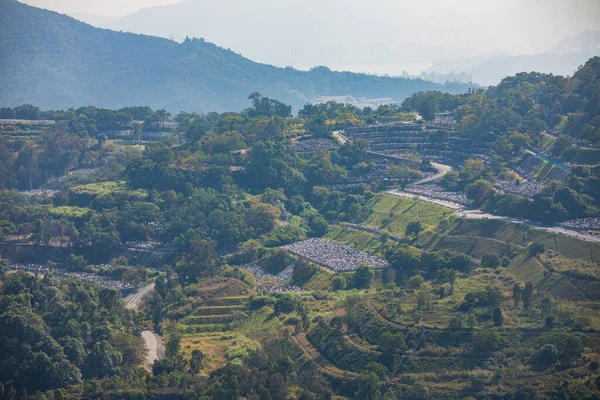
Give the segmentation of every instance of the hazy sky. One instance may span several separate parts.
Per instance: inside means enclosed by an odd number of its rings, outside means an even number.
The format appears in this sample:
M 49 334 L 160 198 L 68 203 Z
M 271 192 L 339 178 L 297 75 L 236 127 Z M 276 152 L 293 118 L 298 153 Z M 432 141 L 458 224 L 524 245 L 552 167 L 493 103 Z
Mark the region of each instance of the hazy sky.
M 141 14 L 110 22 L 81 18 L 81 12 L 103 16 L 123 16 L 144 8 L 182 2 L 178 0 L 20 0 L 29 4 L 70 14 L 89 22 L 110 28 L 173 38 L 179 40 L 186 36 L 199 37 L 236 51 L 254 60 L 284 66 L 306 67 L 321 64 L 332 66 L 352 66 L 375 71 L 371 65 L 391 66 L 395 72 L 413 64 L 420 70 L 422 64 L 445 58 L 470 57 L 498 51 L 513 55 L 545 52 L 561 39 L 586 30 L 600 30 L 600 0 L 189 0 L 185 3 L 171 8 L 146 10 Z M 377 71 L 387 71 L 378 67 Z
M 305 1 L 291 0 L 257 1 L 253 0 L 222 0 L 220 1 L 243 5 L 250 4 L 266 8 L 292 8 L 299 4 L 306 4 L 305 12 L 322 13 L 324 8 L 335 7 L 343 7 L 362 20 L 364 29 L 374 28 L 379 30 L 382 24 L 387 25 L 396 21 L 410 28 L 414 27 L 419 31 L 425 26 L 431 28 L 431 36 L 424 38 L 430 42 L 449 38 L 455 41 L 465 41 L 464 45 L 468 47 L 471 41 L 478 42 L 492 36 L 495 49 L 489 49 L 515 53 L 532 51 L 551 45 L 558 38 L 585 30 L 600 30 L 600 0 L 345 0 L 341 2 L 334 0 Z M 23 0 L 25 3 L 66 13 L 88 13 L 103 16 L 123 16 L 144 8 L 181 2 L 181 0 Z
M 180 2 L 182 0 L 24 0 L 21 2 L 38 7 L 50 9 L 63 13 L 86 13 L 95 14 L 101 16 L 123 16 L 134 12 L 143 8 Z

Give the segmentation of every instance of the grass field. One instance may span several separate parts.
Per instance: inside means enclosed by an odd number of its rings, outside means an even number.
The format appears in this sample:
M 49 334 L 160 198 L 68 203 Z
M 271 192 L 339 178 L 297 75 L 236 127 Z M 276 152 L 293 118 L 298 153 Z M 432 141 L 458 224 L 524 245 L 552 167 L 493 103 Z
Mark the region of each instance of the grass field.
M 544 277 L 544 267 L 536 258 L 530 258 L 523 254 L 514 259 L 509 266 L 508 269 L 517 279 L 523 282 L 531 282 L 535 284 L 539 283 Z
M 85 195 L 93 197 L 104 195 L 126 193 L 130 196 L 140 198 L 144 198 L 148 195 L 147 191 L 142 189 L 134 190 L 128 189 L 125 181 L 110 181 L 106 182 L 94 183 L 70 187 L 70 192 L 75 195 Z
M 454 212 L 451 209 L 425 202 L 384 194 L 376 196 L 366 204 L 361 217 L 360 223 L 366 225 L 386 231 L 393 234 L 404 235 L 407 224 L 413 221 L 420 221 L 425 230 L 436 228 L 441 220 L 452 220 Z
M 50 207 L 48 210 L 49 213 L 54 216 L 60 218 L 80 218 L 86 215 L 91 209 L 83 207 L 71 206 L 59 206 L 57 207 Z
M 326 270 L 319 267 L 316 274 L 306 283 L 302 286 L 306 290 L 329 290 L 331 285 L 331 281 L 334 275 Z
M 324 238 L 335 242 L 353 247 L 368 253 L 382 257 L 384 255 L 382 252 L 384 245 L 377 236 L 368 233 L 355 230 L 341 226 L 333 226 L 328 232 Z
M 424 230 L 410 243 L 425 250 L 444 249 L 465 252 L 478 259 L 488 252 L 496 252 L 504 255 L 517 254 L 524 251 L 525 247 L 532 242 L 541 243 L 548 249 L 554 250 L 568 258 L 599 262 L 600 258 L 600 244 L 582 241 L 575 238 L 534 229 L 523 225 L 500 220 L 482 220 L 456 218 L 452 210 L 441 206 L 390 195 L 377 195 L 365 207 L 360 223 L 403 236 L 407 224 L 412 221 L 421 221 Z M 363 234 L 352 231 L 351 233 L 335 228 L 327 236 L 332 239 L 377 254 L 379 245 L 373 235 Z

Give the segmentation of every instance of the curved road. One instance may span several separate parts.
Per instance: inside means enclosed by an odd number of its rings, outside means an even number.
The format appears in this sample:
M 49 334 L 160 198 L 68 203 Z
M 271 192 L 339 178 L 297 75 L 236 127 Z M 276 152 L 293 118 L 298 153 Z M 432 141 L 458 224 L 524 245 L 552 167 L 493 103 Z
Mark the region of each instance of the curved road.
M 424 179 L 414 183 L 416 184 L 414 185 L 418 185 L 427 183 L 435 181 L 440 179 L 448 173 L 453 169 L 451 166 L 433 162 L 431 162 L 431 166 L 439 172 L 435 175 Z
M 146 356 L 146 367 L 150 370 L 155 360 L 161 360 L 164 356 L 164 350 L 163 346 L 162 339 L 159 335 L 151 331 L 147 330 L 142 332 L 142 336 L 145 342 L 148 349 L 148 352 Z
M 153 282 L 152 284 L 148 285 L 129 295 L 124 299 L 124 304 L 125 308 L 133 310 L 138 310 L 143 301 L 151 294 L 154 289 L 155 285 Z
M 148 352 L 145 361 L 145 365 L 148 370 L 151 370 L 155 360 L 159 360 L 164 358 L 164 348 L 161 336 L 151 331 L 147 330 L 142 332 L 142 338 L 144 339 Z M 127 296 L 124 300 L 124 307 L 131 310 L 138 310 L 144 300 L 151 295 L 156 284 L 152 283 Z
M 509 222 L 522 224 L 532 228 L 557 234 L 562 234 L 589 242 L 600 243 L 600 237 L 586 234 L 575 231 L 557 227 L 548 227 L 540 225 L 528 220 L 520 220 L 491 214 L 478 210 L 466 210 L 463 205 L 442 200 L 435 199 L 420 195 L 416 195 L 395 190 L 389 190 L 384 193 L 407 198 L 414 198 L 453 209 L 457 211 L 457 215 L 464 218 L 473 219 L 499 219 Z M 438 174 L 414 183 L 417 185 L 423 184 L 438 180 L 445 176 L 448 172 L 452 171 L 452 167 L 447 165 L 432 162 L 431 165 L 434 169 L 438 170 Z M 332 135 L 342 144 L 349 140 L 343 135 L 343 131 L 332 131 Z M 551 162 L 561 168 L 567 168 L 556 162 L 548 159 Z M 541 157 L 536 153 L 528 151 L 537 157 Z M 373 152 L 371 153 L 384 155 L 383 153 Z

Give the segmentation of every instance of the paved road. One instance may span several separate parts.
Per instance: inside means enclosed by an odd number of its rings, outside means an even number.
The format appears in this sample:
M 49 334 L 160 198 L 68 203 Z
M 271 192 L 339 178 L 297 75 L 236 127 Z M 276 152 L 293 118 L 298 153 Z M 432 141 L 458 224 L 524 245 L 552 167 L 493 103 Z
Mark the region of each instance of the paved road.
M 561 234 L 579 239 L 580 240 L 597 243 L 600 243 L 600 237 L 558 227 L 543 226 L 528 220 L 515 219 L 508 217 L 492 215 L 479 210 L 464 210 L 460 216 L 465 218 L 474 219 L 497 219 L 514 223 L 520 224 L 539 230 L 557 234 Z
M 552 227 L 542 226 L 531 221 L 527 220 L 514 219 L 509 217 L 493 215 L 479 210 L 464 209 L 464 206 L 454 203 L 436 199 L 429 198 L 425 196 L 418 196 L 408 193 L 402 192 L 395 190 L 391 190 L 384 193 L 388 194 L 413 199 L 418 198 L 419 200 L 428 202 L 449 208 L 457 211 L 456 215 L 463 218 L 474 219 L 496 219 L 514 223 L 522 224 L 529 227 L 539 230 L 557 234 L 561 234 L 589 242 L 600 243 L 600 237 L 586 234 L 575 231 L 557 227 Z
M 334 131 L 333 133 L 332 131 L 332 135 L 340 144 L 344 144 L 349 140 L 340 132 L 344 132 L 342 131 Z
M 161 360 L 164 356 L 164 348 L 161 336 L 151 331 L 147 330 L 142 332 L 142 336 L 145 342 L 148 353 L 145 360 L 146 367 L 149 371 L 153 365 L 155 360 Z M 127 296 L 124 300 L 124 304 L 125 308 L 137 311 L 143 302 L 154 290 L 155 284 L 152 283 Z
M 164 350 L 162 340 L 162 338 L 154 332 L 148 330 L 142 332 L 142 336 L 145 342 L 148 349 L 148 352 L 146 356 L 146 366 L 149 370 L 153 365 L 155 360 L 161 360 L 164 356 Z
M 433 162 L 431 162 L 431 166 L 439 172 L 436 175 L 426 178 L 415 183 L 417 185 L 423 184 L 435 181 L 440 179 L 448 173 L 453 169 L 451 166 Z
M 155 284 L 153 283 L 140 289 L 136 292 L 129 295 L 124 299 L 124 304 L 125 308 L 133 310 L 138 310 L 143 301 L 153 292 Z

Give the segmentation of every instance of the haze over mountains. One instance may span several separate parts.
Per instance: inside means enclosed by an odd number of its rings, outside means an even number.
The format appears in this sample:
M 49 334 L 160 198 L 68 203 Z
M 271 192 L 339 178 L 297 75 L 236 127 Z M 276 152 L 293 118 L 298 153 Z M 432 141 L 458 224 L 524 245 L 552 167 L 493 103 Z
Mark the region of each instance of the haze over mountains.
M 541 7 L 534 0 L 496 2 L 492 1 L 477 2 L 463 0 L 455 4 L 429 0 L 415 4 L 402 0 L 395 1 L 377 0 L 370 2 L 333 0 L 321 1 L 314 0 L 294 1 L 257 0 L 250 2 L 235 0 L 189 0 L 178 3 L 145 8 L 132 14 L 98 24 L 109 29 L 154 35 L 181 41 L 187 36 L 200 37 L 242 54 L 254 60 L 283 67 L 288 65 L 304 69 L 317 65 L 327 65 L 333 69 L 400 76 L 406 69 L 411 75 L 426 70 L 442 73 L 465 71 L 472 74 L 474 82 L 485 85 L 496 84 L 504 77 L 526 69 L 558 74 L 571 74 L 590 57 L 599 53 L 600 8 L 593 6 L 594 1 L 576 0 L 570 2 L 552 1 L 552 7 Z
M 237 110 L 247 107 L 249 93 L 256 91 L 298 107 L 321 96 L 345 96 L 376 98 L 388 98 L 392 101 L 400 101 L 415 91 L 436 89 L 454 93 L 467 91 L 468 85 L 439 85 L 419 80 L 395 79 L 348 73 L 331 72 L 328 68 L 318 68 L 305 72 L 289 68 L 279 68 L 254 62 L 238 54 L 201 40 L 192 40 L 180 43 L 161 38 L 116 32 L 95 28 L 64 15 L 36 8 L 11 0 L 0 0 L 0 52 L 3 56 L 0 61 L 0 76 L 11 78 L 2 80 L 0 88 L 0 103 L 4 106 L 32 103 L 44 108 L 76 107 L 87 104 L 114 108 L 142 104 L 170 110 L 220 111 Z
M 483 85 L 496 85 L 504 78 L 525 71 L 535 71 L 545 73 L 551 73 L 557 75 L 570 76 L 590 58 L 600 54 L 600 31 L 586 31 L 562 39 L 546 51 L 535 54 L 529 54 L 513 55 L 497 52 L 475 57 L 452 58 L 436 60 L 430 68 L 438 73 L 447 73 L 451 71 L 467 71 L 472 77 L 473 82 Z

